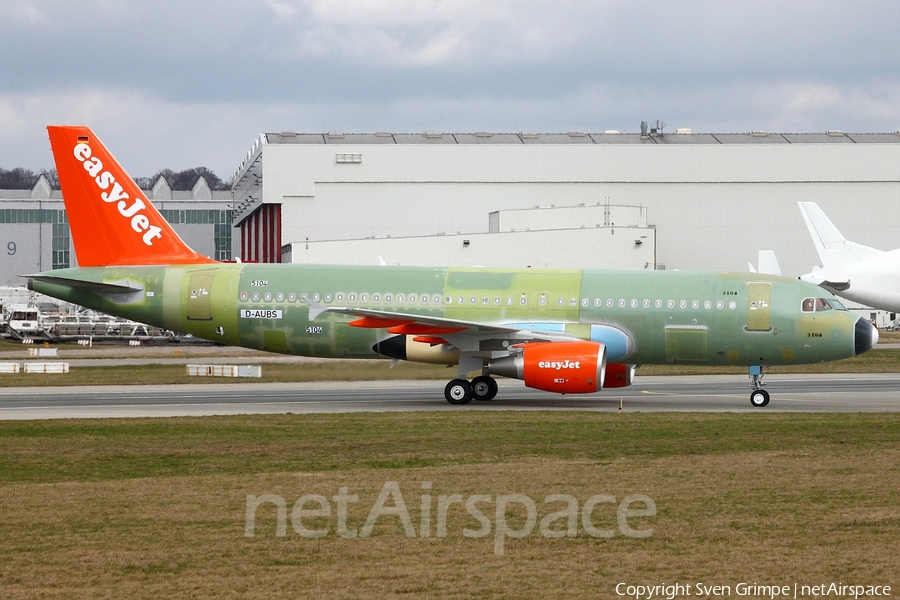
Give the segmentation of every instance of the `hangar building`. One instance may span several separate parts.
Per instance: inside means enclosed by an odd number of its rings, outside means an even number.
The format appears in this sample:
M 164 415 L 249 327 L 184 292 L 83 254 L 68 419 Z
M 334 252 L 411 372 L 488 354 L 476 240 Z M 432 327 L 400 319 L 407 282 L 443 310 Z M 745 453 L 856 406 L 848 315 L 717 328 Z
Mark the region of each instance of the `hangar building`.
M 0 190 L 0 285 L 11 286 L 25 284 L 21 275 L 54 269 L 77 266 L 61 192 L 53 189 L 47 178 L 42 175 L 31 190 Z M 237 233 L 232 224 L 231 191 L 212 191 L 206 180 L 201 176 L 191 190 L 182 191 L 172 190 L 164 177 L 158 177 L 151 189 L 144 192 L 185 242 L 202 254 L 221 260 L 232 259 L 233 236 Z
M 796 202 L 816 201 L 850 240 L 886 250 L 900 246 L 900 133 L 851 134 L 838 131 L 800 134 L 755 132 L 740 134 L 701 134 L 679 129 L 677 133 L 470 133 L 359 134 L 282 132 L 262 134 L 234 174 L 234 223 L 241 231 L 240 258 L 260 262 L 330 262 L 418 264 L 592 266 L 697 270 L 745 270 L 761 250 L 775 250 L 785 275 L 805 274 L 818 260 Z

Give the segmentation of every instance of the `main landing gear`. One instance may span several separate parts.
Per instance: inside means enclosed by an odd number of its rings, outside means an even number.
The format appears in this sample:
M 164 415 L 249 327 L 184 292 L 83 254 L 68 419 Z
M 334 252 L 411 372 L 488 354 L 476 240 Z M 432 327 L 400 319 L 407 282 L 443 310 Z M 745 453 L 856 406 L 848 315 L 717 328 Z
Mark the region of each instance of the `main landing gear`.
M 496 395 L 498 391 L 498 384 L 493 378 L 487 375 L 482 375 L 475 378 L 470 382 L 464 379 L 455 379 L 450 381 L 445 388 L 445 397 L 448 402 L 455 405 L 467 404 L 473 399 L 481 401 L 485 401 L 493 399 Z
M 765 376 L 767 370 L 759 365 L 753 365 L 749 367 L 749 373 L 751 385 L 754 389 L 750 396 L 750 402 L 755 407 L 764 407 L 769 403 L 770 397 L 769 393 L 761 388 L 766 384 L 762 381 Z

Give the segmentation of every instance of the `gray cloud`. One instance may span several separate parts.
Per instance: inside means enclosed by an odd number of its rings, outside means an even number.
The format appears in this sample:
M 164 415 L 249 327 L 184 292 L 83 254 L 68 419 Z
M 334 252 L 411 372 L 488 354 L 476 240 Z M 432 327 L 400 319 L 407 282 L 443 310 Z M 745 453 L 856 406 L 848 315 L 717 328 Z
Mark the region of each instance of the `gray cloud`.
M 163 167 L 179 168 L 206 165 L 227 178 L 260 131 L 273 130 L 513 131 L 637 130 L 639 121 L 659 118 L 675 126 L 715 132 L 766 129 L 772 131 L 892 131 L 900 128 L 900 58 L 894 40 L 900 17 L 891 0 L 846 3 L 835 0 L 784 2 L 764 0 L 744 6 L 709 0 L 685 3 L 651 1 L 375 0 L 235 0 L 135 3 L 106 0 L 0 0 L 0 115 L 0 167 L 52 167 L 43 127 L 48 123 L 77 122 L 92 126 L 134 175 L 148 175 Z

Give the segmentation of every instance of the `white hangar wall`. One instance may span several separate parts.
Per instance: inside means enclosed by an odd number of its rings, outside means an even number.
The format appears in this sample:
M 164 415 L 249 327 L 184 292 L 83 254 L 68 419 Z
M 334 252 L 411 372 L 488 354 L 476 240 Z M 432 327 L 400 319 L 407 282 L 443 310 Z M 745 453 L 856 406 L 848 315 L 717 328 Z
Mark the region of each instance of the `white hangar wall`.
M 578 228 L 578 229 L 505 232 L 395 238 L 291 243 L 284 262 L 311 264 L 380 264 L 379 259 L 390 265 L 443 266 L 451 265 L 504 267 L 609 268 L 636 270 L 653 270 L 655 262 L 655 230 L 651 228 L 629 227 Z
M 763 136 L 765 141 L 750 141 L 758 136 L 722 136 L 675 134 L 635 141 L 640 136 L 588 136 L 591 142 L 528 143 L 524 135 L 494 134 L 480 137 L 443 134 L 437 143 L 407 143 L 400 135 L 265 134 L 236 173 L 235 195 L 236 221 L 240 224 L 264 204 L 281 205 L 281 238 L 285 243 L 317 241 L 489 232 L 489 213 L 554 204 L 558 207 L 609 202 L 646 207 L 648 223 L 656 227 L 656 261 L 670 269 L 744 270 L 761 249 L 776 251 L 786 275 L 806 273 L 818 260 L 797 207 L 797 201 L 817 201 L 849 239 L 884 250 L 900 247 L 900 136 L 893 134 L 811 134 Z

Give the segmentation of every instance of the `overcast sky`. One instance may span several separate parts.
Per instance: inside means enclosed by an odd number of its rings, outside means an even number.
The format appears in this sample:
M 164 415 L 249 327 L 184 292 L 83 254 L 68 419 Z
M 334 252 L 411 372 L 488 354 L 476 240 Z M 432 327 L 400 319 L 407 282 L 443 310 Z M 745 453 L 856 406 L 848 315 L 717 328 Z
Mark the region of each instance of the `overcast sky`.
M 849 132 L 891 132 L 900 129 L 900 8 L 895 0 L 757 0 L 753 2 L 606 0 L 0 0 L 0 168 L 53 168 L 45 129 L 46 124 L 90 125 L 133 176 L 150 176 L 160 169 L 206 166 L 228 180 L 260 132 L 291 130 L 306 132 L 474 132 L 639 131 L 640 121 L 664 120 L 669 131 L 685 126 L 696 132 L 820 132 L 837 129 Z

